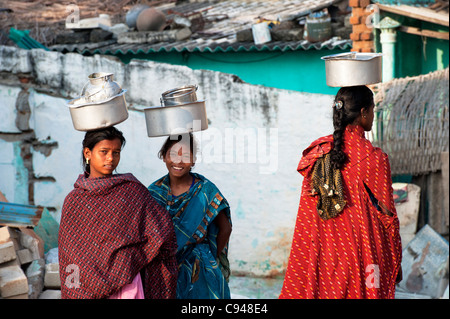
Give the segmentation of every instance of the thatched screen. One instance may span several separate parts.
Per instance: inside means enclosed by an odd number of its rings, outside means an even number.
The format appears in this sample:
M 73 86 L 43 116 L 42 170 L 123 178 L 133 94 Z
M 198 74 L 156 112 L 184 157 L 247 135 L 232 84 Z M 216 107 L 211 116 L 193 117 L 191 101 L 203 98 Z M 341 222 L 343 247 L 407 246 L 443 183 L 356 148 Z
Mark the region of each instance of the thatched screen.
M 374 145 L 380 147 L 388 154 L 391 166 L 392 175 L 419 175 L 437 171 L 441 169 L 441 152 L 448 152 L 449 148 L 449 68 L 434 72 L 426 75 L 396 79 L 386 83 L 381 84 L 374 88 L 375 93 L 375 120 L 371 135 Z

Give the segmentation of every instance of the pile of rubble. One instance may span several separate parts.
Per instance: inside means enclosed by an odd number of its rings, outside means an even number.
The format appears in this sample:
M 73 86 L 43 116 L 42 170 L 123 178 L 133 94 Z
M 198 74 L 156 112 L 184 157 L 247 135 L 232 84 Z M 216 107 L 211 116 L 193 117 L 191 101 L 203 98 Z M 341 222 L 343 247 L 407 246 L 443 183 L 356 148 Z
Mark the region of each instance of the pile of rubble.
M 57 248 L 50 249 L 44 256 L 44 248 L 42 240 L 36 234 L 32 229 L 4 226 L 0 228 L 0 299 L 61 299 L 59 269 Z

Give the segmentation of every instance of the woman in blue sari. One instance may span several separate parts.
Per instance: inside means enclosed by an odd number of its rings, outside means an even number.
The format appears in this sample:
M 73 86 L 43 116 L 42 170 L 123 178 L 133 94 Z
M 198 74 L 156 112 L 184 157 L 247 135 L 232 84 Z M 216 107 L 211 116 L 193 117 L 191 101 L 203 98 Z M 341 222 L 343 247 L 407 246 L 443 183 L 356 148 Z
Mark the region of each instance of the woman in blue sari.
M 178 247 L 177 254 L 177 260 L 179 267 L 178 280 L 176 294 L 178 299 L 230 299 L 228 280 L 230 272 L 227 256 L 229 238 L 231 233 L 231 220 L 229 204 L 216 186 L 202 175 L 192 172 L 196 157 L 196 145 L 194 136 L 190 133 L 167 138 L 158 155 L 165 163 L 169 173 L 151 184 L 148 188 L 155 200 L 169 212 L 174 223 Z

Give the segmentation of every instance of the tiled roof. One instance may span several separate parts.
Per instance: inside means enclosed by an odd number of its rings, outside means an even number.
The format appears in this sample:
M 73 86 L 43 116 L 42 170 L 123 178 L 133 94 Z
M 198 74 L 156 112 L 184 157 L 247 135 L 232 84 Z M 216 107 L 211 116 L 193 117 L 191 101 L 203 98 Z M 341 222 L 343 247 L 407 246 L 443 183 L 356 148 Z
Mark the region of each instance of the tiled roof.
M 237 42 L 236 37 L 236 32 L 250 28 L 259 19 L 285 21 L 297 20 L 308 15 L 313 12 L 326 8 L 343 0 L 296 0 L 282 1 L 278 0 L 266 1 L 244 0 L 226 1 L 192 1 L 180 4 L 170 3 L 155 7 L 165 13 L 167 20 L 171 20 L 175 15 L 188 16 L 201 12 L 204 25 L 201 31 L 194 31 L 189 40 L 170 42 L 162 42 L 150 44 L 120 44 L 113 41 L 108 41 L 100 43 L 68 44 L 51 46 L 52 51 L 71 52 L 97 54 L 129 54 L 160 52 L 204 52 L 273 51 L 278 51 L 319 49 L 332 49 L 336 48 L 345 49 L 351 48 L 351 40 L 335 38 L 322 42 L 311 43 L 306 40 L 298 41 L 272 41 L 264 44 L 256 45 L 252 42 Z

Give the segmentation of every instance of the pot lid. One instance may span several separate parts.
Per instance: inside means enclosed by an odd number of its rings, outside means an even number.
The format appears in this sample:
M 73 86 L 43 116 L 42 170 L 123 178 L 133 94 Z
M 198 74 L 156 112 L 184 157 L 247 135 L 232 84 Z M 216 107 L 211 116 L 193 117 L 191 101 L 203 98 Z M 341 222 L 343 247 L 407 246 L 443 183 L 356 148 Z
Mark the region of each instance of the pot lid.
M 87 102 L 84 98 L 83 96 L 80 96 L 71 100 L 70 99 L 67 103 L 68 108 L 76 108 L 90 105 L 103 104 L 115 99 L 120 96 L 124 95 L 127 91 L 126 89 L 121 89 L 121 91 L 117 94 L 110 97 L 104 100 L 101 100 L 93 102 Z

